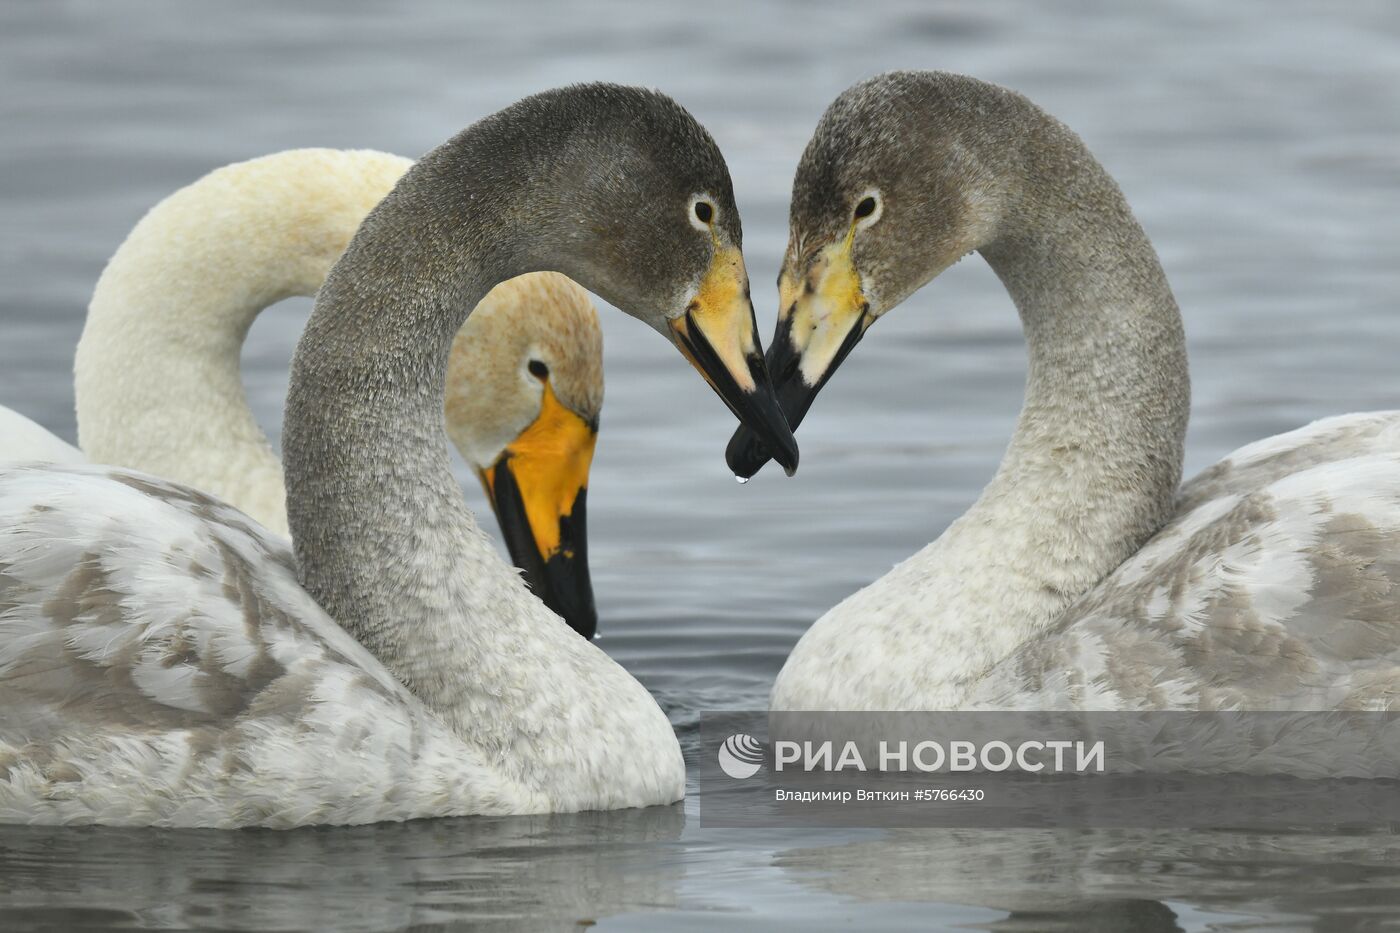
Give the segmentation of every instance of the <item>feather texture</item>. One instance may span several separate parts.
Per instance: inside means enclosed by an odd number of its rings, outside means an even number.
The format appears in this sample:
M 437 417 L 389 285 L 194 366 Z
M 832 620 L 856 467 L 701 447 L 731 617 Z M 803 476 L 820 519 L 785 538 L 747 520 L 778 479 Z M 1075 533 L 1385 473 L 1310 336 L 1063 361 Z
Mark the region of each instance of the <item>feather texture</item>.
M 1029 643 L 981 678 L 970 705 L 1020 708 L 1382 710 L 1400 707 L 1400 411 L 1336 416 L 1241 448 L 1183 486 L 1176 515 L 1146 545 L 1076 602 L 1045 637 Z
M 487 753 L 460 739 L 314 603 L 297 582 L 289 546 L 231 508 L 201 493 L 140 474 L 89 467 L 46 469 L 16 467 L 0 470 L 0 794 L 0 821 L 222 827 L 353 823 L 471 813 L 535 812 L 550 809 L 546 796 L 506 778 Z

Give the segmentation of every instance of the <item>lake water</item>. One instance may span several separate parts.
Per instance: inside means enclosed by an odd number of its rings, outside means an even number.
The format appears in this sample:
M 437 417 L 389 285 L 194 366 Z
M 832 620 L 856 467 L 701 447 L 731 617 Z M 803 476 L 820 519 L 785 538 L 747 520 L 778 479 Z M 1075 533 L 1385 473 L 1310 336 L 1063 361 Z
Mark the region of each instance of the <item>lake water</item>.
M 73 438 L 71 363 L 88 296 L 104 261 L 147 207 L 177 187 L 226 162 L 300 146 L 370 147 L 416 156 L 478 117 L 542 88 L 593 78 L 662 86 L 709 126 L 727 155 L 737 188 L 763 336 L 770 334 L 792 168 L 824 104 L 855 79 L 896 66 L 958 70 L 1019 88 L 1079 131 L 1120 182 L 1159 249 L 1187 320 L 1195 390 L 1188 473 L 1246 442 L 1337 412 L 1394 407 L 1400 399 L 1400 106 L 1400 8 L 1382 1 L 1323 6 L 1247 0 L 1146 5 L 1099 2 L 660 4 L 468 4 L 75 2 L 0 5 L 0 401 Z M 1327 837 L 1227 833 L 699 830 L 693 801 L 668 809 L 559 817 L 461 820 L 282 833 L 0 828 L 0 926 L 7 930 L 146 929 L 615 929 L 967 928 L 1005 930 L 1380 930 L 1400 918 L 1400 842 L 1389 836 Z M 591 550 L 605 647 L 655 691 L 693 755 L 699 710 L 760 707 L 785 654 L 820 612 L 932 538 L 973 500 L 998 460 L 1020 404 L 1025 358 L 1015 312 L 989 269 L 975 259 L 960 264 L 874 328 L 802 428 L 803 470 L 790 481 L 771 469 L 741 489 L 720 456 L 734 422 L 677 354 L 642 325 L 605 309 L 608 397 L 590 493 Z M 310 303 L 291 301 L 260 318 L 245 350 L 245 379 L 258 416 L 277 433 L 289 355 Z

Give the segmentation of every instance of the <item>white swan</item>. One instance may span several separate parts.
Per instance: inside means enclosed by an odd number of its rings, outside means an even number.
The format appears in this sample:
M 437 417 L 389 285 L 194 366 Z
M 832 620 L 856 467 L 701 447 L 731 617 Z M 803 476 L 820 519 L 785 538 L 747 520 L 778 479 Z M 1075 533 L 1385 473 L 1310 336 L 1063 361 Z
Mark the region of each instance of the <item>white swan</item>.
M 292 150 L 219 168 L 163 199 L 138 222 L 107 264 L 94 289 L 73 365 L 79 447 L 96 462 L 135 469 L 198 488 L 234 505 L 277 534 L 288 534 L 281 464 L 248 405 L 240 375 L 240 352 L 251 325 L 264 309 L 288 297 L 314 295 L 362 221 L 412 163 L 378 151 Z
M 994 706 L 1025 709 L 1365 709 L 1394 707 L 1400 697 L 1400 412 L 1340 416 L 1239 450 L 1178 490 L 1190 393 L 1179 313 L 1154 251 L 1113 182 L 1072 132 L 1017 94 L 966 77 L 934 73 L 895 73 L 861 83 L 839 96 L 823 117 L 796 173 L 779 327 L 768 361 L 792 424 L 871 322 L 971 250 L 980 252 L 1005 284 L 1020 313 L 1031 353 L 1025 405 L 1003 463 L 977 502 L 933 543 L 827 613 L 802 636 L 775 682 L 771 704 L 778 709 L 898 710 Z M 737 435 L 729 453 L 737 472 L 750 475 L 762 462 L 750 440 Z
M 290 296 L 313 296 L 369 211 L 413 162 L 380 152 L 307 149 L 282 152 L 219 168 L 162 200 L 140 221 L 112 257 L 95 287 L 74 365 L 79 443 L 91 462 L 140 470 L 211 493 L 283 537 L 288 535 L 281 464 L 247 403 L 239 372 L 240 352 L 252 322 L 267 306 Z M 585 494 L 602 401 L 601 332 L 588 293 L 557 273 L 537 273 L 501 283 L 488 294 L 455 338 L 448 371 L 446 418 L 449 436 L 483 481 L 514 563 L 523 569 L 531 589 L 587 638 L 598 626 L 586 556 Z M 0 408 L 0 459 L 84 463 L 84 454 L 13 412 Z
M 449 468 L 442 411 L 451 342 L 470 311 L 494 284 L 526 272 L 555 267 L 680 343 L 731 405 L 762 426 L 782 458 L 795 467 L 796 448 L 776 406 L 757 349 L 730 178 L 714 141 L 681 107 L 659 93 L 608 85 L 582 85 L 530 97 L 471 127 L 417 162 L 367 218 L 322 288 L 294 361 L 283 435 L 294 552 L 229 506 L 192 489 L 137 473 L 92 467 L 0 467 L 0 818 L 29 822 L 278 827 L 476 813 L 525 813 L 665 804 L 684 794 L 684 765 L 670 724 L 643 686 L 531 596 L 475 526 Z

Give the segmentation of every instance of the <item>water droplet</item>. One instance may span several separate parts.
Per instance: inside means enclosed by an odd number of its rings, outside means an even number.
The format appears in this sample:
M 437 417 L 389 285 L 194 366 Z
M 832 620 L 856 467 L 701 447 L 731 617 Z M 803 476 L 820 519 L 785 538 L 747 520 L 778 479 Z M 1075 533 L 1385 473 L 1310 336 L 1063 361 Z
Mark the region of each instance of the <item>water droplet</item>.
M 736 475 L 735 478 L 738 484 L 743 485 L 748 483 L 750 478 Z

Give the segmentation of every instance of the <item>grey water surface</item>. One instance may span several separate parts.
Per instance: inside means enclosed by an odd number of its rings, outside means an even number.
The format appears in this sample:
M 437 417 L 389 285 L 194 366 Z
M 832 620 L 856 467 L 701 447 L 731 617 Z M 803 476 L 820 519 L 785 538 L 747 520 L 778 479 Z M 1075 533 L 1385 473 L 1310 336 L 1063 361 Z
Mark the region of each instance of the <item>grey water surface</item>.
M 1185 314 L 1196 388 L 1187 469 L 1192 473 L 1239 445 L 1328 414 L 1400 405 L 1400 8 L 1393 4 L 1024 2 L 573 3 L 135 2 L 6 2 L 0 18 L 0 400 L 73 439 L 71 363 L 88 296 L 103 263 L 146 207 L 219 164 L 298 146 L 370 147 L 416 156 L 481 116 L 542 88 L 593 78 L 661 86 L 712 129 L 734 173 L 764 338 L 771 328 L 791 172 L 822 107 L 854 79 L 897 66 L 959 70 L 1018 88 L 1077 129 L 1120 182 L 1158 248 Z M 233 833 L 0 827 L 0 929 L 165 929 L 682 929 L 1296 930 L 1359 931 L 1389 928 L 1400 915 L 1400 841 L 1393 837 L 1126 831 L 700 830 L 693 800 L 675 808 L 552 817 L 447 820 L 345 829 Z M 931 539 L 970 503 L 994 469 L 1019 407 L 1026 359 L 1015 313 L 993 274 L 975 257 L 957 266 L 875 327 L 802 426 L 802 471 L 790 480 L 771 470 L 739 488 L 720 456 L 733 420 L 674 350 L 640 324 L 605 308 L 608 396 L 590 494 L 593 564 L 604 646 L 656 693 L 693 756 L 700 710 L 760 708 L 787 650 L 822 611 Z M 292 347 L 310 304 L 298 300 L 270 310 L 254 327 L 244 354 L 246 385 L 259 418 L 276 437 Z M 472 505 L 483 502 L 463 469 Z

